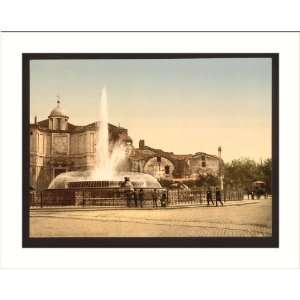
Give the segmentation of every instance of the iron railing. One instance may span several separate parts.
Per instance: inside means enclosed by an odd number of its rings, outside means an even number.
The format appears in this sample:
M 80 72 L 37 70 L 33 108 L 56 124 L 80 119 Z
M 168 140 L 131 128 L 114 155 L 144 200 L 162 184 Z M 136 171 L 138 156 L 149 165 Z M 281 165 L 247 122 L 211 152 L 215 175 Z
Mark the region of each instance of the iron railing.
M 136 205 L 141 206 L 140 200 L 138 198 L 136 203 L 133 193 L 129 196 L 123 188 L 79 188 L 57 189 L 51 189 L 45 190 L 40 193 L 30 193 L 30 206 L 33 207 L 70 206 L 82 207 L 91 206 L 114 207 L 135 207 Z M 194 189 L 190 190 L 178 189 L 156 189 L 158 192 L 157 206 L 162 206 L 162 194 L 166 193 L 166 206 L 199 205 L 207 203 L 206 192 L 204 189 Z M 221 192 L 222 201 L 234 201 L 241 200 L 245 197 L 243 191 L 239 190 L 226 190 Z M 154 203 L 152 196 L 153 190 L 152 188 L 143 188 L 144 195 L 142 203 L 143 207 L 152 207 Z M 212 191 L 212 199 L 215 203 L 215 191 Z

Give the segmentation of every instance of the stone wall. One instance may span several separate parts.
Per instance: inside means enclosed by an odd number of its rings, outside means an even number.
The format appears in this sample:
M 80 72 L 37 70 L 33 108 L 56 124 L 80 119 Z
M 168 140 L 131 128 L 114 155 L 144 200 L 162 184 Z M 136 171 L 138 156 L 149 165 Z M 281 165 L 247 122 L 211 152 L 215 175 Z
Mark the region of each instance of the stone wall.
M 214 176 L 218 175 L 219 169 L 219 159 L 210 155 L 204 154 L 193 157 L 189 161 L 191 175 L 208 174 L 214 175 Z
M 160 158 L 160 162 L 158 162 L 157 157 L 158 156 L 156 156 L 147 160 L 142 171 L 153 176 L 157 178 L 170 179 L 174 178 L 173 177 L 173 173 L 175 169 L 175 166 L 172 161 L 164 157 L 159 156 Z

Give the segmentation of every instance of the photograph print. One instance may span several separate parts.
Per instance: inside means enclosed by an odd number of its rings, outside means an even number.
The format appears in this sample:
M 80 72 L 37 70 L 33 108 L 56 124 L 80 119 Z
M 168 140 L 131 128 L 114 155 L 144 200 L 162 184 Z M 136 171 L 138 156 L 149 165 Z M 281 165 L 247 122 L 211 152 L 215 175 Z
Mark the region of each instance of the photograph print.
M 97 54 L 53 53 L 25 53 L 23 57 L 23 247 L 279 247 L 278 151 L 278 54 L 274 53 L 188 53 L 101 53 Z

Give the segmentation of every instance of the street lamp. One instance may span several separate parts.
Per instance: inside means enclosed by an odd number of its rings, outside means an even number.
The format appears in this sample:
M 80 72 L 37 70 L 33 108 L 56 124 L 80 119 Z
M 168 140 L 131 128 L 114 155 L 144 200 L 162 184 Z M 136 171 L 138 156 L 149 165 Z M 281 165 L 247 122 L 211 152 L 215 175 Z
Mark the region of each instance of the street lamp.
M 221 163 L 222 165 L 222 159 L 221 157 L 222 149 L 220 145 L 218 148 L 218 155 L 219 161 L 218 159 L 219 168 L 218 173 L 219 171 L 219 177 L 220 189 L 222 192 L 223 188 L 223 176 L 221 168 L 222 169 Z

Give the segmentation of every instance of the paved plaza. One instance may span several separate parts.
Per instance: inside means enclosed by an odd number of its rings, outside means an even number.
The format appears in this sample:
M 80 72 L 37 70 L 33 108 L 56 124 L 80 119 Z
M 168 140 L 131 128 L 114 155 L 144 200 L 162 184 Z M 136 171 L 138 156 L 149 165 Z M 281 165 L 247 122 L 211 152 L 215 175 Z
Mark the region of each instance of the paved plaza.
M 78 208 L 53 208 L 33 209 L 30 213 L 30 236 L 33 237 L 218 237 L 222 237 L 226 236 L 231 237 L 260 237 L 272 235 L 272 198 L 257 200 L 249 200 L 226 202 L 224 207 L 209 207 L 203 206 L 172 208 L 144 209 L 119 209 L 89 208 L 82 209 Z

